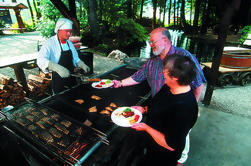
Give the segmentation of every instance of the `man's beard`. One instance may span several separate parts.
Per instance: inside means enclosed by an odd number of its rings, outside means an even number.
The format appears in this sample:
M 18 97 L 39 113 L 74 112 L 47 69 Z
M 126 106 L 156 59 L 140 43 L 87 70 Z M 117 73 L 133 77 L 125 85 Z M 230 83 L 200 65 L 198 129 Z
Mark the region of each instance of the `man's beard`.
M 163 52 L 165 47 L 163 46 L 161 46 L 157 48 L 156 51 L 153 51 L 153 54 L 157 56 L 158 55 L 159 55 Z

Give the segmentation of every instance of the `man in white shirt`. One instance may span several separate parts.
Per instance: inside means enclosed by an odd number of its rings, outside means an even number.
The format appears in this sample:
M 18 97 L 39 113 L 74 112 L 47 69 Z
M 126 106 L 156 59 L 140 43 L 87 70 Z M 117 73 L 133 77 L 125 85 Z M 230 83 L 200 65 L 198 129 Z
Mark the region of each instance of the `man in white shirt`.
M 45 73 L 52 72 L 52 89 L 54 93 L 58 93 L 64 90 L 68 87 L 69 88 L 76 85 L 76 79 L 69 75 L 74 72 L 74 68 L 78 66 L 78 67 L 82 68 L 87 73 L 90 69 L 84 62 L 80 60 L 77 52 L 72 42 L 68 40 L 71 34 L 72 28 L 72 21 L 68 19 L 64 18 L 59 18 L 56 24 L 54 31 L 57 34 L 49 38 L 41 48 L 38 54 L 37 64 L 41 70 Z

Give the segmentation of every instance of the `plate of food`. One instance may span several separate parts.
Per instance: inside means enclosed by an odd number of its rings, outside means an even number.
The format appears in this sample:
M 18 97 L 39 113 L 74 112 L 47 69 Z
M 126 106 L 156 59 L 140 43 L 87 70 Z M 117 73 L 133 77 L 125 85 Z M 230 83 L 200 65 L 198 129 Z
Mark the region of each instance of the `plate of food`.
M 108 79 L 102 79 L 101 81 L 95 82 L 92 83 L 92 87 L 94 88 L 98 88 L 99 89 L 111 87 L 114 83 L 113 84 L 112 80 Z
M 118 108 L 112 112 L 111 117 L 112 121 L 119 126 L 126 127 L 131 127 L 133 123 L 139 123 L 142 119 L 142 113 L 138 110 L 134 108 L 128 107 L 120 107 Z

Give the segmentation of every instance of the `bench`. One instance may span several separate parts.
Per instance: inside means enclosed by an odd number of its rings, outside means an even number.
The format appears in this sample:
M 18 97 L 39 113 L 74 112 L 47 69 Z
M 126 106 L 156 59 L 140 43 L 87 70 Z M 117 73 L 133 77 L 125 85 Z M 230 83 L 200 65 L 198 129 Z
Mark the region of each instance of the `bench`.
M 5 31 L 19 30 L 26 30 L 26 28 L 0 28 L 0 30 Z

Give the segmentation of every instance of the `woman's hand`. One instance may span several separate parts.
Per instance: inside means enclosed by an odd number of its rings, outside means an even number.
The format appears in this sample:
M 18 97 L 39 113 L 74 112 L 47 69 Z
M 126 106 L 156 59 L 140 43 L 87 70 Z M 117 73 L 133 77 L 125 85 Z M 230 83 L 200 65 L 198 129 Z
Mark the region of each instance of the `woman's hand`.
M 149 127 L 147 124 L 143 123 L 134 123 L 131 128 L 135 129 L 137 131 L 146 131 L 148 127 L 149 129 Z
M 142 114 L 146 112 L 144 108 L 140 106 L 132 106 L 130 107 L 138 110 L 142 113 Z

